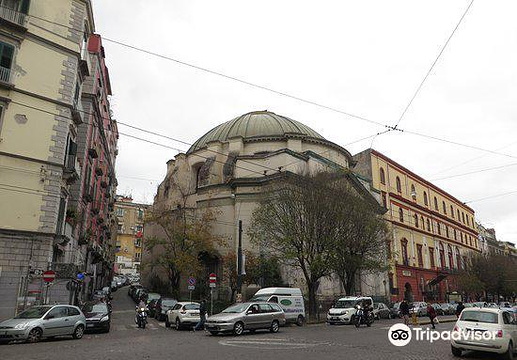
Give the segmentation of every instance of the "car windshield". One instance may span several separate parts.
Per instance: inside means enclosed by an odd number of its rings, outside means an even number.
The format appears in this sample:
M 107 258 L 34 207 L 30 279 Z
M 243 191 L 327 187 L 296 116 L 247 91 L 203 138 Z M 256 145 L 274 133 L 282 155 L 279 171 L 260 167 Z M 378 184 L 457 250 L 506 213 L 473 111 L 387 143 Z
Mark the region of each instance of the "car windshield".
M 186 304 L 185 306 L 184 304 L 184 309 L 187 310 L 198 310 L 200 309 L 200 305 L 198 304 Z
M 269 295 L 262 295 L 260 296 L 255 296 L 250 300 L 253 301 L 267 301 L 269 299 Z
M 148 296 L 148 300 L 152 300 L 159 299 L 161 297 L 160 294 L 154 293 L 149 293 Z
M 222 311 L 224 313 L 240 313 L 245 311 L 249 305 L 250 304 L 236 304 L 229 307 Z
M 87 303 L 82 307 L 83 312 L 92 313 L 107 313 L 108 311 L 107 305 L 102 303 Z
M 30 319 L 41 318 L 47 311 L 51 309 L 51 306 L 36 306 L 38 307 L 33 307 L 29 309 L 24 311 L 15 317 L 17 319 Z
M 464 321 L 475 322 L 488 323 L 497 324 L 498 322 L 498 315 L 497 313 L 478 311 L 463 311 L 460 320 Z
M 339 300 L 335 303 L 334 308 L 352 308 L 359 302 L 356 300 Z
M 175 300 L 171 299 L 167 299 L 163 300 L 162 298 L 162 306 L 173 306 L 178 302 Z

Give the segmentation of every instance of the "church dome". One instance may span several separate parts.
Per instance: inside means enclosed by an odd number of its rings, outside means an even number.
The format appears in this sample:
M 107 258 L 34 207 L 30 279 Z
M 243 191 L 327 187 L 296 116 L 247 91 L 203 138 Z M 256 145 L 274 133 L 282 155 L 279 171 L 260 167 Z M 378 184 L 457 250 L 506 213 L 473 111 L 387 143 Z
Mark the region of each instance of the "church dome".
M 210 142 L 215 141 L 226 142 L 231 138 L 241 136 L 245 142 L 254 141 L 263 141 L 280 140 L 289 137 L 299 138 L 305 141 L 310 141 L 335 145 L 331 143 L 311 128 L 295 120 L 267 111 L 255 111 L 237 117 L 214 128 L 197 140 L 190 148 L 187 153 L 188 154 L 203 148 Z

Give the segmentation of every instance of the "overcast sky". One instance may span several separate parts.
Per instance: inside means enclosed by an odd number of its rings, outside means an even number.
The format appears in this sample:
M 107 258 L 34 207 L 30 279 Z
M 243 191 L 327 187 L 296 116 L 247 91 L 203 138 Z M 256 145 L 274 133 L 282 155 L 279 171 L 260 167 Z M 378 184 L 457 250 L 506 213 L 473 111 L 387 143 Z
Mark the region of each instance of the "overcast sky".
M 95 0 L 94 5 L 97 32 L 103 36 L 172 57 L 393 126 L 471 0 L 452 0 L 274 1 L 118 0 Z M 514 18 L 517 11 L 516 0 L 476 0 L 400 125 L 401 128 L 505 153 L 515 157 L 495 155 L 404 133 L 389 133 L 376 138 L 373 147 L 428 180 L 517 163 L 517 23 Z M 112 107 L 118 120 L 177 138 L 191 143 L 215 126 L 250 111 L 267 109 L 305 123 L 333 142 L 344 145 L 383 130 L 379 126 L 273 94 L 104 41 L 113 90 Z M 166 164 L 177 152 L 120 135 L 117 165 L 119 193 L 132 194 L 136 201 L 151 203 L 158 184 L 165 174 Z M 517 190 L 517 170 L 515 166 L 432 182 L 463 201 L 470 201 Z M 475 210 L 477 219 L 489 227 L 495 227 L 500 240 L 517 242 L 517 193 L 470 203 Z M 188 146 L 119 126 L 119 131 L 186 150 Z M 353 154 L 372 146 L 370 139 L 346 147 Z

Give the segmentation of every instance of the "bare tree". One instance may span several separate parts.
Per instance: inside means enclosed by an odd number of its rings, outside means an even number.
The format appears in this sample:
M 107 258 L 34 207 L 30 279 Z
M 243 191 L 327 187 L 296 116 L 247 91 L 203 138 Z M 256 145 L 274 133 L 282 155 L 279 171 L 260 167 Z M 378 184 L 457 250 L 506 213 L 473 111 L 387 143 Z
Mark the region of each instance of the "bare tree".
M 372 251 L 365 251 L 364 245 L 372 241 L 375 234 L 381 233 L 374 225 L 374 220 L 362 220 L 360 225 L 353 224 L 359 216 L 354 214 L 354 211 L 363 211 L 362 215 L 377 217 L 372 210 L 379 207 L 373 199 L 366 200 L 370 195 L 360 196 L 357 191 L 361 191 L 361 185 L 355 183 L 355 187 L 350 185 L 350 173 L 319 173 L 314 175 L 306 175 L 302 176 L 289 174 L 283 179 L 278 181 L 267 188 L 258 208 L 254 211 L 249 234 L 253 241 L 265 251 L 270 252 L 286 265 L 294 266 L 302 271 L 307 286 L 309 298 L 309 313 L 313 318 L 317 313 L 316 295 L 321 279 L 334 273 L 338 263 L 336 251 L 342 251 L 335 246 L 352 247 L 347 258 L 353 260 L 356 264 L 352 269 L 344 268 L 339 275 L 346 274 L 365 267 L 365 263 L 373 260 Z M 361 241 L 360 251 L 355 245 L 354 241 Z M 361 207 L 360 203 L 369 201 L 370 205 Z M 365 234 L 369 237 L 365 241 L 360 237 Z M 372 246 L 380 243 L 375 241 Z

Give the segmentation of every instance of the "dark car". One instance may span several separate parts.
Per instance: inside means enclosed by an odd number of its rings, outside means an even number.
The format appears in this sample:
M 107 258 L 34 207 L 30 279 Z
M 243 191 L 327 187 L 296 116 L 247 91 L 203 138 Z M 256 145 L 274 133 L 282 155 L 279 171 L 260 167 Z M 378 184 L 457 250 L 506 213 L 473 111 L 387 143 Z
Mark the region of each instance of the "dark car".
M 103 302 L 88 302 L 83 305 L 82 310 L 86 319 L 86 331 L 98 331 L 109 332 L 110 328 L 111 320 L 111 312 L 107 304 Z
M 395 303 L 390 307 L 390 317 L 393 319 L 399 318 L 401 317 L 400 313 L 400 309 L 399 308 L 401 303 L 399 302 Z
M 128 295 L 131 297 L 133 297 L 134 293 L 136 290 L 136 289 L 144 287 L 142 285 L 137 283 L 134 283 L 130 285 L 128 289 Z
M 132 297 L 133 297 L 133 299 L 137 304 L 143 298 L 146 303 L 147 301 L 148 290 L 142 287 L 140 287 L 135 290 Z
M 155 309 L 155 318 L 160 321 L 164 321 L 168 310 L 172 309 L 177 302 L 177 300 L 170 298 L 161 298 L 156 302 Z

